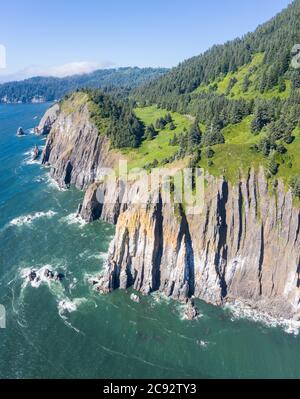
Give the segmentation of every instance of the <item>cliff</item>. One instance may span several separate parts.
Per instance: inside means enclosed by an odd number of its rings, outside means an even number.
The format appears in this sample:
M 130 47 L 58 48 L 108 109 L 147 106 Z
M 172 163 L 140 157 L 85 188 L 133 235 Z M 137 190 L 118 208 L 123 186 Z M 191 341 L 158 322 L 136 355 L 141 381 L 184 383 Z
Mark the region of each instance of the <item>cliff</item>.
M 210 178 L 205 195 L 205 208 L 203 214 L 186 216 L 183 210 L 162 202 L 159 197 L 156 205 L 148 204 L 146 208 L 122 203 L 114 207 L 110 198 L 101 206 L 95 201 L 97 189 L 104 190 L 103 185 L 93 185 L 87 192 L 81 214 L 86 219 L 102 218 L 109 221 L 117 220 L 115 237 L 110 247 L 107 267 L 97 283 L 98 291 L 109 292 L 117 288 L 123 289 L 133 286 L 135 290 L 147 295 L 154 291 L 159 291 L 176 299 L 183 300 L 192 296 L 216 305 L 238 300 L 252 307 L 277 317 L 298 319 L 300 315 L 299 300 L 300 296 L 299 281 L 300 251 L 300 217 L 299 210 L 293 207 L 293 200 L 291 192 L 286 192 L 284 186 L 280 182 L 273 195 L 269 193 L 267 180 L 262 169 L 258 172 L 252 170 L 248 177 L 234 187 L 223 179 Z
M 126 203 L 117 191 L 109 193 L 105 184 L 96 182 L 100 166 L 111 166 L 117 160 L 110 153 L 108 140 L 99 134 L 90 121 L 87 105 L 83 104 L 71 113 L 61 111 L 51 130 L 43 156 L 43 162 L 49 162 L 53 167 L 51 174 L 63 186 L 73 184 L 82 189 L 87 188 L 84 201 L 80 209 L 81 217 L 90 222 L 99 218 L 116 224 L 116 235 L 110 247 L 108 261 L 105 269 L 94 283 L 99 291 L 106 293 L 118 288 L 125 289 L 131 286 L 144 295 L 159 291 L 175 299 L 183 300 L 194 297 L 216 305 L 238 300 L 254 308 L 277 317 L 300 319 L 300 278 L 300 216 L 299 209 L 293 206 L 292 194 L 280 183 L 271 194 L 263 170 L 250 172 L 247 178 L 234 185 L 221 178 L 209 177 L 206 188 L 204 212 L 200 215 L 186 215 L 183 208 L 164 203 L 159 190 L 151 194 L 157 197 L 156 205 L 149 201 L 146 207 Z M 104 197 L 103 204 L 98 203 L 99 191 Z
M 35 133 L 39 135 L 45 135 L 49 134 L 50 131 L 59 114 L 60 110 L 60 107 L 58 103 L 57 103 L 47 110 L 47 111 L 41 120 L 37 128 L 35 129 Z
M 85 189 L 96 180 L 100 172 L 101 166 L 110 167 L 114 165 L 116 158 L 109 151 L 109 142 L 105 135 L 101 135 L 91 121 L 89 109 L 85 95 L 75 95 L 64 104 L 60 106 L 60 110 L 52 123 L 50 131 L 42 157 L 42 163 L 51 165 L 51 170 L 50 174 L 58 183 L 60 187 L 68 187 L 73 185 L 80 189 Z M 42 131 L 45 125 L 42 125 L 38 128 Z M 53 115 L 53 108 L 48 112 Z M 47 117 L 43 119 L 47 122 Z

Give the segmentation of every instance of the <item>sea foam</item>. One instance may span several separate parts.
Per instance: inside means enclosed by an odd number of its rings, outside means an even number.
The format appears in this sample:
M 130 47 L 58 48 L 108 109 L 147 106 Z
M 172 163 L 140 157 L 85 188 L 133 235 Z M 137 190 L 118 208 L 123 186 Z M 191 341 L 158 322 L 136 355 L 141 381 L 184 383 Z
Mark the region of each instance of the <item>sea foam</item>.
M 69 215 L 60 219 L 60 221 L 69 224 L 67 225 L 72 225 L 76 224 L 81 228 L 87 225 L 87 222 L 82 219 L 77 213 L 73 213 Z
M 285 318 L 277 318 L 268 314 L 254 309 L 238 301 L 233 302 L 235 303 L 227 304 L 223 308 L 229 310 L 232 316 L 231 320 L 234 321 L 238 319 L 247 319 L 256 322 L 261 323 L 267 327 L 279 327 L 283 329 L 286 333 L 295 335 L 295 336 L 299 334 L 300 326 L 300 321 L 284 319 Z
M 42 218 L 50 218 L 56 215 L 56 212 L 50 210 L 46 212 L 38 212 L 31 214 L 23 216 L 18 217 L 10 221 L 9 224 L 11 226 L 17 226 L 19 227 L 25 225 L 31 225 L 34 220 Z

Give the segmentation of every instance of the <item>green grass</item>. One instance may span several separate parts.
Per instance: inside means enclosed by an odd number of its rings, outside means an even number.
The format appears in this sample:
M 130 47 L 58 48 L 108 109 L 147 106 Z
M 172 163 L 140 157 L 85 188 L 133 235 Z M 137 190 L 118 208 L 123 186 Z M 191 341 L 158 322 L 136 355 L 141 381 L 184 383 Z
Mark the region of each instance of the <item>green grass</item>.
M 215 176 L 225 176 L 229 181 L 236 182 L 238 181 L 240 175 L 246 176 L 250 168 L 253 167 L 256 169 L 261 165 L 266 165 L 268 160 L 259 153 L 252 150 L 250 146 L 257 143 L 261 140 L 263 133 L 256 136 L 251 133 L 251 125 L 252 117 L 251 115 L 238 124 L 227 126 L 223 131 L 225 139 L 225 144 L 216 145 L 212 147 L 215 153 L 214 157 L 210 160 L 213 162 L 213 166 L 208 166 L 209 159 L 207 158 L 205 148 L 202 152 L 202 159 L 200 163 L 200 166 L 207 170 L 211 174 Z
M 251 167 L 258 169 L 261 164 L 267 170 L 268 168 L 269 158 L 263 156 L 262 154 L 252 150 L 250 145 L 259 143 L 265 134 L 265 131 L 256 136 L 251 133 L 251 124 L 252 116 L 249 116 L 240 123 L 235 125 L 230 125 L 223 129 L 223 133 L 225 138 L 225 144 L 221 145 L 216 145 L 212 147 L 215 153 L 212 159 L 213 165 L 208 167 L 208 160 L 205 149 L 203 151 L 200 166 L 208 170 L 209 173 L 215 176 L 220 176 L 224 175 L 230 182 L 237 182 L 240 175 L 246 176 Z M 295 139 L 291 145 L 284 144 L 288 152 L 282 155 L 277 155 L 276 159 L 279 165 L 279 169 L 278 174 L 272 179 L 282 179 L 286 186 L 288 187 L 291 177 L 300 174 L 300 128 L 296 128 L 294 132 Z M 290 161 L 292 165 L 289 165 Z
M 248 64 L 240 67 L 236 73 L 229 72 L 226 76 L 222 76 L 218 79 L 209 85 L 201 84 L 193 93 L 208 92 L 209 88 L 217 84 L 217 88 L 216 93 L 220 95 L 225 94 L 229 85 L 231 79 L 235 78 L 237 82 L 227 96 L 233 99 L 238 99 L 243 98 L 249 100 L 259 97 L 269 99 L 275 96 L 282 98 L 287 98 L 291 92 L 291 82 L 286 79 L 286 90 L 280 93 L 278 86 L 264 93 L 260 93 L 256 88 L 256 84 L 262 71 L 264 53 L 259 53 L 254 55 L 252 61 Z M 248 75 L 252 83 L 251 83 L 247 92 L 243 92 L 243 84 L 244 78 Z
M 92 101 L 90 100 L 88 103 L 88 107 L 91 117 L 92 120 L 96 126 L 98 130 L 99 134 L 106 134 L 106 133 L 111 121 L 110 118 L 103 118 L 100 111 L 99 106 Z
M 61 109 L 65 114 L 69 115 L 73 113 L 82 105 L 87 103 L 88 101 L 88 95 L 85 93 L 79 92 L 75 92 L 77 93 L 73 93 L 70 97 L 66 99 L 61 102 Z
M 277 177 L 282 178 L 285 183 L 288 184 L 292 176 L 299 175 L 300 173 L 300 156 L 299 158 L 300 150 L 300 128 L 296 128 L 294 132 L 295 140 L 289 145 L 285 145 L 287 149 L 287 153 L 281 156 L 277 159 L 280 163 L 279 171 Z M 287 166 L 291 160 L 292 167 Z
M 155 159 L 159 162 L 166 158 L 169 158 L 177 152 L 178 148 L 177 146 L 169 146 L 170 139 L 173 138 L 175 133 L 178 135 L 182 134 L 185 128 L 187 129 L 191 126 L 192 122 L 188 117 L 177 113 L 170 112 L 174 123 L 177 129 L 171 131 L 167 125 L 165 129 L 158 131 L 158 135 L 151 141 L 144 141 L 140 147 L 136 149 L 128 149 L 122 150 L 122 154 L 125 155 L 128 161 L 128 166 L 129 170 L 135 168 L 143 168 L 148 163 L 152 163 Z M 147 126 L 151 124 L 155 125 L 156 120 L 165 116 L 168 111 L 160 109 L 155 106 L 149 106 L 151 107 L 136 108 L 134 110 L 137 117 Z
M 262 165 L 267 171 L 269 159 L 261 154 L 251 149 L 251 145 L 258 144 L 265 134 L 264 130 L 258 135 L 251 134 L 251 123 L 253 116 L 248 116 L 241 122 L 234 125 L 230 125 L 223 129 L 223 133 L 225 138 L 225 144 L 216 145 L 212 147 L 215 153 L 212 159 L 213 164 L 208 167 L 208 159 L 206 155 L 206 149 L 202 149 L 202 158 L 199 164 L 202 167 L 214 176 L 223 176 L 232 182 L 237 182 L 241 175 L 246 177 L 251 166 L 257 170 Z M 147 163 L 151 163 L 155 158 L 159 162 L 175 154 L 178 149 L 178 146 L 169 146 L 169 141 L 175 134 L 179 135 L 183 132 L 184 128 L 188 129 L 193 122 L 187 117 L 176 113 L 171 113 L 173 119 L 176 126 L 176 130 L 170 131 L 167 126 L 164 130 L 160 130 L 158 136 L 154 139 L 150 141 L 144 141 L 138 149 L 127 149 L 122 151 L 128 160 L 128 164 L 129 170 L 133 168 L 143 168 Z M 280 164 L 279 171 L 275 178 L 280 178 L 288 185 L 290 178 L 300 172 L 300 127 L 294 131 L 295 139 L 291 145 L 286 145 L 287 153 L 277 157 Z M 136 108 L 135 111 L 136 115 L 143 121 L 145 125 L 155 124 L 156 120 L 165 115 L 168 111 L 160 109 L 155 106 L 150 107 Z M 186 166 L 188 158 L 181 161 L 182 165 Z M 292 167 L 288 166 L 290 160 L 292 163 Z

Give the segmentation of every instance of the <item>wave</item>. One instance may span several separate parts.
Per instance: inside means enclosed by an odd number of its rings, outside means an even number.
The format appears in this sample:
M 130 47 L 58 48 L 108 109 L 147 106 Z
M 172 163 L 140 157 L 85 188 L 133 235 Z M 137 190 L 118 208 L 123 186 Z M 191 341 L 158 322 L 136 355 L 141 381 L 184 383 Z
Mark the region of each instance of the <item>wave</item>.
M 108 258 L 108 252 L 92 253 L 88 250 L 86 250 L 80 254 L 79 255 L 80 258 L 83 259 L 88 259 L 88 260 L 92 259 L 101 260 L 105 262 Z
M 26 165 L 35 165 L 39 164 L 40 166 L 40 163 L 39 159 L 34 160 L 30 158 L 25 159 L 23 163 Z
M 77 333 L 79 333 L 83 334 L 84 333 L 74 326 L 72 324 L 68 319 L 66 315 L 66 313 L 72 313 L 76 311 L 77 311 L 78 307 L 83 304 L 87 302 L 87 298 L 75 298 L 71 300 L 67 297 L 58 302 L 58 313 L 61 318 L 67 327 L 71 328 L 72 329 Z
M 87 222 L 82 219 L 77 213 L 73 213 L 69 215 L 60 219 L 60 222 L 63 222 L 69 224 L 67 225 L 72 225 L 76 224 L 79 225 L 80 228 L 82 228 L 87 225 Z
M 38 212 L 31 214 L 23 216 L 18 217 L 10 221 L 9 224 L 11 226 L 17 226 L 19 227 L 25 225 L 31 225 L 34 220 L 42 218 L 50 218 L 56 215 L 57 213 L 51 210 L 50 210 L 46 212 Z
M 32 158 L 32 150 L 28 150 L 30 151 L 26 151 L 23 155 L 26 157 L 23 162 L 24 165 L 34 165 L 36 164 L 41 165 L 40 157 L 34 160 Z M 45 146 L 39 146 L 40 151 L 42 152 L 44 150 Z
M 87 302 L 87 299 L 85 298 L 76 298 L 72 299 L 72 300 L 68 298 L 65 298 L 58 302 L 58 309 L 60 314 L 68 313 L 72 313 L 76 311 L 80 305 L 81 305 Z
M 20 270 L 20 276 L 24 281 L 21 288 L 21 292 L 19 298 L 19 306 L 21 307 L 24 300 L 25 289 L 29 286 L 36 289 L 43 285 L 47 285 L 50 291 L 56 299 L 57 305 L 58 314 L 65 324 L 68 327 L 72 329 L 78 333 L 83 333 L 71 324 L 68 319 L 68 314 L 76 312 L 80 306 L 88 301 L 86 297 L 70 299 L 66 294 L 66 290 L 64 286 L 61 282 L 58 282 L 53 279 L 49 279 L 46 275 L 46 270 L 51 270 L 54 274 L 56 273 L 55 269 L 50 265 L 45 265 L 39 268 L 24 268 Z M 28 277 L 33 270 L 35 271 L 37 277 L 34 281 L 30 281 Z M 75 282 L 75 279 L 72 280 Z
M 50 175 L 50 173 L 48 173 L 47 176 L 47 183 L 50 188 L 53 188 L 59 191 L 64 192 L 68 190 L 65 188 L 60 187 L 58 183 L 57 183 L 55 179 L 53 179 Z
M 21 278 L 26 281 L 24 281 L 23 288 L 26 288 L 29 284 L 34 288 L 38 288 L 43 284 L 47 284 L 50 288 L 57 287 L 62 287 L 61 284 L 54 280 L 47 277 L 46 272 L 47 270 L 51 270 L 54 274 L 56 272 L 52 266 L 53 265 L 45 265 L 39 268 L 25 268 L 21 269 L 20 274 Z M 33 270 L 36 274 L 36 278 L 32 281 L 30 281 L 28 277 Z M 52 291 L 58 295 L 63 292 L 62 291 L 62 290 L 57 291 L 56 289 L 52 289 Z
M 286 333 L 295 335 L 296 337 L 299 333 L 300 329 L 300 321 L 290 320 L 282 318 L 277 318 L 266 313 L 253 309 L 239 301 L 235 301 L 234 303 L 224 305 L 225 309 L 229 310 L 232 316 L 231 320 L 234 321 L 238 319 L 248 319 L 248 320 L 261 323 L 268 327 L 279 327 L 283 329 Z

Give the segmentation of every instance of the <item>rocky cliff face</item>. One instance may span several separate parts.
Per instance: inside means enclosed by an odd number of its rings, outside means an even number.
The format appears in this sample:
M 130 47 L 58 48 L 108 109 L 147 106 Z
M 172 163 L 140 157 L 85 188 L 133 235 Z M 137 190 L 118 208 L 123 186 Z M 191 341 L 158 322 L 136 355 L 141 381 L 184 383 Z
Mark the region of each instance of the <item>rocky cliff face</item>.
M 111 193 L 103 183 L 97 183 L 99 168 L 112 165 L 116 160 L 110 153 L 107 138 L 100 136 L 90 120 L 87 106 L 83 104 L 73 112 L 61 111 L 52 127 L 43 156 L 43 163 L 49 162 L 53 167 L 51 174 L 62 186 L 73 184 L 82 189 L 87 189 L 84 201 L 80 209 L 81 216 L 89 222 L 100 218 L 116 225 L 116 234 L 109 250 L 109 256 L 106 268 L 95 283 L 100 292 L 109 292 L 118 288 L 125 289 L 131 286 L 146 295 L 154 291 L 159 291 L 173 298 L 183 300 L 190 297 L 195 297 L 216 305 L 238 300 L 252 307 L 277 317 L 300 319 L 300 210 L 293 206 L 292 192 L 287 192 L 281 182 L 271 194 L 263 171 L 251 171 L 247 179 L 243 179 L 235 186 L 222 179 L 209 177 L 206 189 L 204 212 L 200 215 L 186 215 L 183 209 L 163 202 L 159 191 L 152 193 L 157 199 L 156 203 L 150 202 L 145 207 L 126 203 L 117 191 Z M 103 194 L 103 204 L 98 201 L 99 192 Z
M 60 107 L 58 103 L 56 103 L 48 110 L 47 111 L 41 120 L 38 126 L 35 130 L 35 133 L 39 135 L 45 135 L 49 134 L 50 131 L 58 116 L 60 111 Z
M 210 178 L 206 191 L 205 208 L 203 214 L 186 216 L 183 210 L 162 202 L 159 193 L 153 194 L 158 196 L 157 205 L 149 204 L 145 207 L 113 203 L 111 197 L 100 206 L 96 200 L 97 183 L 88 190 L 82 209 L 82 216 L 89 221 L 96 217 L 111 221 L 117 220 L 116 235 L 110 247 L 107 266 L 96 285 L 101 292 L 109 292 L 117 288 L 125 289 L 131 286 L 146 295 L 154 291 L 159 291 L 176 299 L 184 300 L 192 296 L 217 305 L 236 300 L 242 301 L 252 307 L 277 317 L 298 319 L 300 315 L 299 301 L 300 297 L 299 279 L 300 259 L 300 217 L 299 210 L 293 207 L 292 193 L 286 191 L 280 182 L 274 193 L 270 195 L 264 174 L 262 170 L 258 172 L 251 171 L 248 178 L 235 186 L 228 184 L 225 180 Z
M 51 175 L 58 183 L 62 187 L 67 187 L 73 185 L 80 189 L 85 189 L 96 180 L 102 167 L 113 167 L 116 157 L 109 152 L 109 141 L 104 135 L 100 135 L 91 120 L 87 102 L 83 101 L 78 105 L 78 99 L 75 97 L 69 100 L 67 105 L 61 109 L 52 125 L 42 157 L 42 163 L 51 165 Z M 43 126 L 39 127 L 42 131 Z

